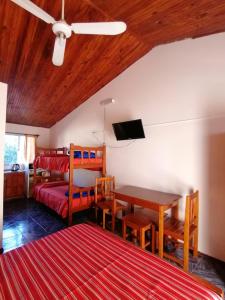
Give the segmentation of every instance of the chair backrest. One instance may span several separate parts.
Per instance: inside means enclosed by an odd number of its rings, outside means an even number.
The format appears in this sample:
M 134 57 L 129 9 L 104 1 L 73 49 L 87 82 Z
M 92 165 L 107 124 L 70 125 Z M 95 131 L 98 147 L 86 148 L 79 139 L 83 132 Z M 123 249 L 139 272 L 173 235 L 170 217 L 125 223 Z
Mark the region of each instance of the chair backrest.
M 112 190 L 116 189 L 115 188 L 115 180 L 114 176 L 112 177 L 104 177 L 96 178 L 95 193 L 95 200 L 96 204 L 99 200 L 105 200 L 112 199 Z
M 199 209 L 199 192 L 197 191 L 187 196 L 186 195 L 186 199 L 185 218 L 185 227 L 188 231 L 191 226 L 195 226 L 198 227 Z

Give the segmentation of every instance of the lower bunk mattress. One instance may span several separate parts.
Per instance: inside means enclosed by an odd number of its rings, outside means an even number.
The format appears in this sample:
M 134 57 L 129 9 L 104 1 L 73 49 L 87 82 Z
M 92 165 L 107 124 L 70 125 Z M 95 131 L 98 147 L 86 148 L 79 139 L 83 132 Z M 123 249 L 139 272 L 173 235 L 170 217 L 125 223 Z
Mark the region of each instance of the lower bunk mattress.
M 48 182 L 39 184 L 35 186 L 34 190 L 34 194 L 36 201 L 40 202 L 47 206 L 53 210 L 64 219 L 68 216 L 68 193 L 69 185 L 64 181 L 59 181 L 57 182 Z M 81 187 L 76 187 L 76 191 L 82 190 L 82 192 L 75 192 L 73 195 L 73 211 L 78 211 L 90 207 L 92 202 L 94 202 L 94 187 L 89 196 L 89 194 L 85 191 L 85 188 Z
M 0 256 L 0 299 L 8 300 L 13 299 L 107 299 L 164 299 L 168 300 L 183 299 L 196 300 L 223 299 L 217 294 L 195 281 L 190 275 L 147 251 L 140 249 L 116 236 L 93 225 L 85 224 L 80 224 L 55 233 L 39 240 L 30 243 Z

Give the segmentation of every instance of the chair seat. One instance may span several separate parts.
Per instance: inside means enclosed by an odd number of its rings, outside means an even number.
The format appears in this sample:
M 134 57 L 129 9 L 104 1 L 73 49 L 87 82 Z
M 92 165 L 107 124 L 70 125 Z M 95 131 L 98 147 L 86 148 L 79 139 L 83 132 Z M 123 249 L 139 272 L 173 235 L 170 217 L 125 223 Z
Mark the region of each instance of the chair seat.
M 183 239 L 184 237 L 184 222 L 171 217 L 166 217 L 164 220 L 164 234 L 171 236 L 178 239 Z M 190 228 L 189 233 L 191 237 L 197 227 L 195 225 L 191 225 Z
M 136 216 L 140 216 L 141 219 L 144 215 L 145 216 L 149 217 L 154 224 L 158 226 L 159 222 L 159 213 L 156 211 L 155 211 L 148 209 L 139 208 L 135 208 L 135 214 Z M 164 213 L 164 218 L 169 214 Z
M 97 203 L 97 207 L 98 207 L 103 210 L 104 209 L 112 209 L 112 200 L 107 200 L 109 201 L 102 201 Z
M 124 222 L 128 225 L 127 226 L 138 229 L 143 228 L 152 224 L 153 223 L 151 217 L 148 216 L 139 212 L 139 213 L 135 214 L 137 213 L 133 214 L 131 213 L 127 215 L 122 218 L 123 222 Z
M 110 211 L 112 208 L 113 204 L 113 200 L 108 200 L 106 201 L 102 201 L 97 203 L 97 207 L 98 207 L 103 210 L 109 209 Z M 123 205 L 119 203 L 117 203 L 116 208 L 116 210 L 126 209 L 126 206 Z

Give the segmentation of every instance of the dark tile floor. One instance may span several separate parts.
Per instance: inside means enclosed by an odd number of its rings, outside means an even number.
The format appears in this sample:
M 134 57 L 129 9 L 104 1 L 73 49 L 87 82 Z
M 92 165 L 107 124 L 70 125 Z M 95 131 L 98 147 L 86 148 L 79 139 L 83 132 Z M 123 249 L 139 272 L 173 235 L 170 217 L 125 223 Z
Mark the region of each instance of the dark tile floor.
M 43 205 L 37 202 L 32 200 L 20 199 L 4 202 L 4 216 L 3 239 L 3 244 L 4 252 L 8 251 L 23 245 L 31 241 L 33 241 L 67 227 L 66 222 L 62 220 L 59 216 Z M 82 212 L 75 215 L 74 224 L 85 222 L 87 219 L 87 212 Z
M 190 272 L 191 272 L 205 279 L 215 285 L 223 289 L 224 293 L 225 291 L 225 262 L 216 259 L 203 254 L 199 253 L 198 258 L 193 258 L 195 257 L 190 256 L 189 267 Z M 182 249 L 178 249 L 176 253 L 177 257 L 183 258 L 183 251 Z
M 67 224 L 56 214 L 42 205 L 32 200 L 20 199 L 4 202 L 4 218 L 3 241 L 4 252 L 17 248 L 33 240 L 36 240 L 67 227 Z M 225 262 L 220 261 L 205 255 L 200 254 L 198 259 L 190 259 L 190 271 L 204 278 L 225 290 Z M 90 214 L 86 211 L 85 211 L 74 214 L 73 224 L 77 224 L 90 221 Z M 182 256 L 182 252 L 178 250 L 178 256 Z

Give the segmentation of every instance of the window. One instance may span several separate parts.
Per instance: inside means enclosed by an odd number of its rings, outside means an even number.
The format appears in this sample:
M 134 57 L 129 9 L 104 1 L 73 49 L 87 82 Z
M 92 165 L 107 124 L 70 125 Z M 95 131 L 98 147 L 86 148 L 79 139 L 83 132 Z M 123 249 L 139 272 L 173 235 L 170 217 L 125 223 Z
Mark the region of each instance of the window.
M 11 169 L 12 165 L 16 163 L 24 165 L 28 163 L 33 162 L 35 153 L 35 137 L 33 136 L 18 135 L 12 134 L 5 134 L 5 138 L 4 157 L 4 166 L 5 170 Z

